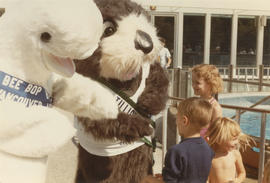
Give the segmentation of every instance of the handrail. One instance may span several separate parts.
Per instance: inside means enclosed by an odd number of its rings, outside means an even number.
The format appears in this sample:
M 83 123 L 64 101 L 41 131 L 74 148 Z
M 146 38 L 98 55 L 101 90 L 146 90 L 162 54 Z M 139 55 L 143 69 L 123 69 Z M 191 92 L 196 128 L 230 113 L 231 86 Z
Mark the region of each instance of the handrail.
M 270 96 L 267 96 L 265 97 L 254 104 L 248 107 L 251 108 L 252 108 L 262 103 L 263 102 L 268 101 L 266 100 L 270 99 Z M 241 110 L 240 115 L 246 112 L 247 111 L 242 111 Z M 233 119 L 237 116 L 235 115 L 231 117 Z
M 229 79 L 223 78 L 223 81 L 233 82 L 237 83 L 248 84 L 256 85 L 261 86 L 259 85 L 264 86 L 270 86 L 270 84 L 268 83 L 261 83 L 261 84 L 257 82 L 251 81 L 246 81 L 234 79 L 229 80 L 231 79 Z
M 224 67 L 216 66 L 219 70 L 221 76 L 224 76 L 223 79 L 227 84 L 227 88 L 226 92 L 231 93 L 235 87 L 233 84 L 238 84 L 238 83 L 247 85 L 248 88 L 250 85 L 256 88 L 256 86 L 259 88 L 255 89 L 259 91 L 265 90 L 269 90 L 270 84 L 269 82 L 265 82 L 270 80 L 270 67 L 264 67 L 264 65 L 262 65 L 254 67 L 242 67 L 230 65 L 228 67 Z M 183 91 L 180 95 L 179 91 L 181 90 L 176 90 L 175 88 L 179 87 L 175 82 L 173 86 L 171 86 L 173 92 L 177 94 L 173 96 L 180 96 L 185 98 L 189 95 L 191 90 L 190 91 L 191 86 L 190 83 L 189 76 L 180 75 L 184 72 L 189 73 L 189 75 L 191 71 L 189 67 L 185 67 L 183 68 L 176 68 L 168 69 L 169 73 L 173 74 L 177 73 L 176 79 L 177 83 L 183 82 L 187 84 L 186 88 L 187 92 L 186 96 L 184 96 L 185 94 L 184 88 Z M 240 74 L 242 73 L 236 72 L 236 70 L 240 70 L 242 69 L 246 70 L 244 75 Z M 252 73 L 248 73 L 248 69 L 252 69 Z M 252 76 L 252 80 L 247 79 Z M 238 86 L 237 89 L 238 91 Z
M 253 108 L 239 106 L 235 106 L 223 104 L 220 104 L 221 106 L 222 107 L 230 109 L 233 109 L 238 110 L 236 109 L 241 110 L 243 110 L 253 112 L 268 113 L 270 113 L 270 110 L 263 109 Z
M 254 108 L 245 107 L 232 105 L 220 104 L 221 106 L 222 107 L 230 109 L 241 110 L 243 110 L 253 112 L 268 113 L 270 113 L 270 110 L 269 110 Z M 169 99 L 180 101 L 183 101 L 184 99 L 185 98 L 171 97 L 170 95 Z

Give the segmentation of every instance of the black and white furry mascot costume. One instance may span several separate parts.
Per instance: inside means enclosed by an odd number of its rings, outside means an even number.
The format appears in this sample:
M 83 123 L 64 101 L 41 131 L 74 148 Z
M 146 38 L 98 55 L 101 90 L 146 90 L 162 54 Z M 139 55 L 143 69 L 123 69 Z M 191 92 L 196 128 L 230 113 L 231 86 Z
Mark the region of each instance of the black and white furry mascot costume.
M 102 119 L 109 116 L 115 118 L 118 114 L 118 106 L 112 102 L 104 106 L 105 101 L 114 99 L 112 94 L 97 82 L 76 73 L 73 59 L 83 59 L 89 57 L 98 46 L 103 30 L 103 22 L 101 14 L 94 2 L 90 0 L 1 0 L 0 7 L 5 8 L 5 12 L 0 18 L 0 183 L 45 183 L 48 155 L 67 142 L 76 133 L 73 124 L 73 117 L 69 118 L 66 113 L 60 112 L 56 107 L 76 115 L 96 119 Z
M 152 167 L 153 163 L 152 154 L 153 148 L 148 144 L 146 144 L 148 138 L 143 136 L 150 136 L 153 130 L 150 124 L 150 116 L 158 114 L 164 108 L 167 99 L 168 79 L 164 71 L 156 61 L 161 45 L 156 33 L 155 27 L 151 24 L 149 15 L 145 12 L 141 6 L 129 0 L 96 0 L 95 2 L 101 11 L 104 21 L 105 29 L 99 47 L 92 56 L 85 60 L 76 63 L 77 71 L 83 75 L 99 81 L 111 89 L 113 93 L 121 111 L 115 119 L 110 118 L 99 120 L 91 120 L 87 118 L 79 117 L 78 122 L 79 156 L 79 162 L 77 176 L 77 183 L 83 182 L 92 183 L 96 182 L 105 183 L 139 183 L 145 175 L 152 174 Z

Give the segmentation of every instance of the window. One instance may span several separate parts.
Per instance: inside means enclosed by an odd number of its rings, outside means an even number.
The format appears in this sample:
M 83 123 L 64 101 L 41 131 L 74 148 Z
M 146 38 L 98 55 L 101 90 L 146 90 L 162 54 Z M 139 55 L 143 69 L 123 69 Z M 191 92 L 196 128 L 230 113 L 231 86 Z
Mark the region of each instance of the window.
M 157 29 L 158 35 L 159 37 L 163 37 L 166 41 L 166 46 L 170 52 L 172 60 L 172 62 L 170 68 L 174 67 L 173 66 L 174 58 L 176 58 L 175 53 L 175 38 L 174 34 L 175 30 L 175 17 L 173 16 L 156 16 L 158 15 L 154 16 L 154 23 Z
M 194 15 L 185 15 L 184 17 L 184 21 L 183 46 L 183 66 L 192 66 L 194 65 L 203 63 L 204 45 L 204 34 L 205 18 L 204 16 Z
M 242 18 L 240 17 L 238 21 L 238 34 L 237 53 L 237 66 L 256 66 L 256 45 L 257 31 L 255 19 L 254 17 L 252 18 Z
M 218 16 L 212 16 L 211 21 L 211 33 L 210 54 L 210 64 L 221 66 L 226 66 L 230 64 L 230 54 L 231 38 L 231 34 L 232 18 L 228 16 L 223 16 L 216 17 Z
M 266 27 L 265 25 L 264 34 L 264 42 L 263 57 L 263 64 L 266 66 L 270 66 L 270 21 L 268 18 L 267 23 Z

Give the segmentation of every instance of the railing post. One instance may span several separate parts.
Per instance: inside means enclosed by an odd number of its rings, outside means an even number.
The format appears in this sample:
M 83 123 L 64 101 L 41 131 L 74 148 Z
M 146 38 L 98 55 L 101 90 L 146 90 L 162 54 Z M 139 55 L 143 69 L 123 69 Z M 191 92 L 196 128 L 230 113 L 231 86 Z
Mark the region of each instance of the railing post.
M 231 93 L 232 91 L 232 87 L 233 73 L 233 65 L 231 65 L 233 64 L 229 65 L 229 74 L 228 78 L 229 76 L 228 80 L 229 78 L 228 88 L 228 92 Z
M 167 149 L 167 121 L 169 104 L 167 103 L 165 108 L 163 112 L 162 130 L 162 168 L 164 163 L 165 157 L 165 156 Z
M 258 89 L 261 93 L 262 89 L 263 78 L 264 72 L 264 66 L 263 65 L 259 65 L 259 88 Z
M 175 71 L 177 70 L 173 69 L 172 68 L 172 73 L 171 80 L 172 90 L 170 96 L 175 96 L 175 87 L 174 89 L 175 83 Z
M 185 98 L 188 98 L 189 97 L 188 93 L 189 89 L 188 90 L 189 83 L 188 85 L 189 81 L 189 72 L 186 72 L 186 76 L 185 74 L 186 79 L 185 82 L 186 80 L 185 85 L 185 90 L 186 88 L 185 94 Z
M 168 69 L 167 71 L 169 79 L 169 83 L 168 94 L 170 96 L 174 96 L 174 84 L 173 84 L 174 70 L 172 69 Z
M 260 138 L 260 150 L 259 163 L 259 167 L 258 182 L 261 183 L 262 183 L 263 173 L 264 168 L 265 152 L 265 136 L 266 120 L 266 113 L 262 113 L 261 119 L 261 123 Z
M 177 85 L 176 90 L 176 95 L 177 97 L 181 97 L 181 69 L 179 68 L 177 68 L 177 74 L 176 78 L 177 82 L 175 83 L 177 84 L 176 87 Z
M 241 110 L 240 109 L 236 109 L 235 121 L 240 125 L 240 120 Z

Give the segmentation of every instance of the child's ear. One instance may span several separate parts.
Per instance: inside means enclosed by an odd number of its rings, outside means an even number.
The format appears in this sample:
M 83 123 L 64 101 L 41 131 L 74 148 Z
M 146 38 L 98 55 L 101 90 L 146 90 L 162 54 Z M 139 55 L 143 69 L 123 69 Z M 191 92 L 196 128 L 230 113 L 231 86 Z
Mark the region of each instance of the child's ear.
M 183 123 L 186 127 L 189 123 L 189 121 L 187 117 L 187 116 L 183 116 Z

